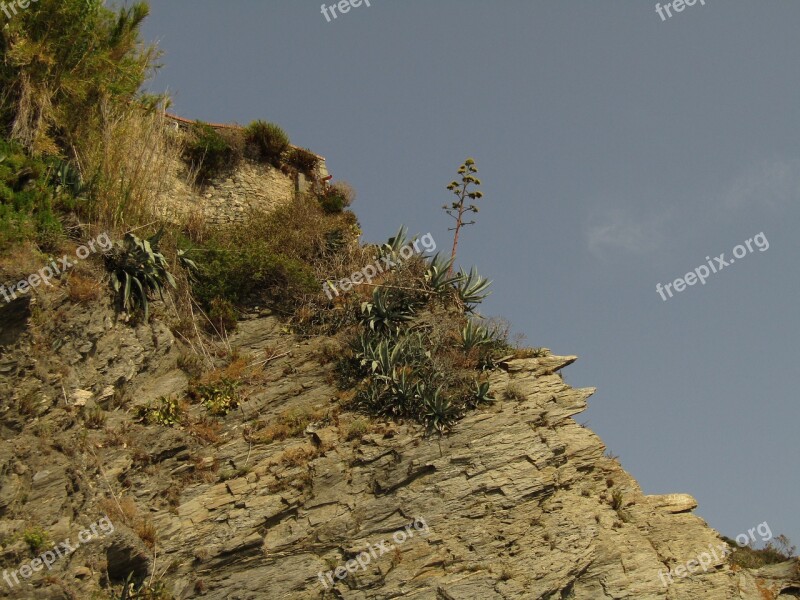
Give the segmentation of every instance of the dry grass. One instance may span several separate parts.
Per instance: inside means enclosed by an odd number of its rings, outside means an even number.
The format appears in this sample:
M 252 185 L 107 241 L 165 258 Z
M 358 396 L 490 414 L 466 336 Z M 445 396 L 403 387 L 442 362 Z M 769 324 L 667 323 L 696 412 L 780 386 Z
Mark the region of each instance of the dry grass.
M 70 301 L 81 304 L 90 304 L 95 302 L 101 298 L 103 294 L 103 289 L 100 283 L 95 279 L 91 279 L 77 273 L 70 275 L 67 281 L 67 296 Z
M 222 428 L 221 424 L 215 420 L 204 417 L 198 421 L 191 424 L 188 428 L 188 432 L 192 435 L 208 443 L 216 443 L 220 441 L 220 432 Z
M 150 549 L 154 548 L 157 537 L 157 532 L 150 518 L 145 516 L 140 515 L 139 511 L 134 501 L 130 497 L 124 496 L 115 500 L 114 498 L 106 498 L 101 501 L 100 505 L 106 515 L 113 521 L 120 522 L 134 531 Z
M 279 441 L 302 434 L 308 425 L 315 421 L 323 419 L 326 415 L 325 410 L 314 410 L 306 408 L 287 410 L 267 425 L 260 422 L 255 423 L 245 438 L 256 443 L 270 443 L 274 441 Z
M 347 430 L 345 438 L 348 441 L 359 439 L 371 431 L 371 424 L 367 419 L 361 418 L 357 418 L 349 424 Z
M 281 463 L 285 466 L 298 467 L 307 465 L 310 460 L 317 455 L 317 449 L 309 445 L 288 449 L 281 455 Z
M 115 108 L 109 103 L 102 103 L 99 108 L 100 121 L 96 139 L 86 139 L 78 158 L 84 180 L 95 182 L 93 212 L 94 219 L 103 230 L 116 232 L 152 221 L 156 217 L 170 217 L 165 212 L 170 204 L 163 201 L 171 186 L 173 165 L 180 159 L 181 149 L 179 138 L 169 134 L 168 123 L 160 111 L 146 111 L 132 104 L 123 109 Z

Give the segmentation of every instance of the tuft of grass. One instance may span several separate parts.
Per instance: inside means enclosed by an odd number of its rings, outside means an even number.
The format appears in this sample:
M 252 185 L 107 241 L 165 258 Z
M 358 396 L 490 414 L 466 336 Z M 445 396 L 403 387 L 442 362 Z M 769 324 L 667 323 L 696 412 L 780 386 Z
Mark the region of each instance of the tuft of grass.
M 92 429 L 101 429 L 105 424 L 107 417 L 106 413 L 98 406 L 95 406 L 90 408 L 83 407 L 82 411 L 83 421 L 87 428 Z
M 350 441 L 356 439 L 361 439 L 370 429 L 370 423 L 366 419 L 360 418 L 351 422 L 348 427 L 345 440 Z
M 321 411 L 317 411 L 308 409 L 291 409 L 281 414 L 273 421 L 265 425 L 259 422 L 255 423 L 248 437 L 254 441 L 260 443 L 270 443 L 273 441 L 280 441 L 303 434 L 308 425 L 323 418 L 325 414 Z
M 289 138 L 285 131 L 277 125 L 259 120 L 250 124 L 245 131 L 247 142 L 255 148 L 259 160 L 270 164 L 276 167 L 280 167 L 282 158 L 289 148 L 290 142 Z
M 520 386 L 511 382 L 506 388 L 505 393 L 505 397 L 510 400 L 515 400 L 521 402 L 525 400 L 526 398 L 525 394 Z
M 30 550 L 33 555 L 38 555 L 44 548 L 50 544 L 50 538 L 48 533 L 39 526 L 24 530 L 22 536 L 23 541 L 27 544 Z

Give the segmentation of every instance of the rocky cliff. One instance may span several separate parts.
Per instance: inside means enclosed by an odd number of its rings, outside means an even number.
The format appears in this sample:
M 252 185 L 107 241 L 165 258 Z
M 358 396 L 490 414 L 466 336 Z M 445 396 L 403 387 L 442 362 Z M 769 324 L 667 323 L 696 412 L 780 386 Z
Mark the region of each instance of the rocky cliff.
M 272 314 L 253 314 L 239 324 L 238 333 L 212 351 L 240 381 L 240 405 L 217 421 L 207 420 L 205 408 L 187 403 L 182 426 L 141 419 L 161 398 L 185 396 L 194 357 L 158 319 L 137 328 L 117 321 L 110 307 L 88 309 L 66 301 L 56 290 L 32 303 L 21 300 L 3 309 L 0 354 L 0 546 L 5 580 L 0 582 L 0 598 L 106 598 L 100 588 L 130 579 L 147 582 L 155 598 L 259 599 L 263 598 L 598 599 L 784 599 L 800 597 L 800 567 L 792 561 L 751 571 L 729 564 L 721 537 L 692 512 L 696 504 L 689 495 L 647 496 L 605 449 L 599 438 L 574 420 L 595 390 L 570 388 L 559 373 L 577 358 L 553 356 L 505 361 L 490 377 L 498 401 L 465 417 L 449 435 L 429 437 L 417 425 L 368 419 L 340 408 L 346 400 L 333 384 L 332 361 L 342 350 L 330 338 L 292 336 Z M 106 514 L 114 526 L 37 570 L 19 567 L 63 540 L 72 540 Z M 683 578 L 674 571 L 694 559 L 703 561 L 705 569 Z

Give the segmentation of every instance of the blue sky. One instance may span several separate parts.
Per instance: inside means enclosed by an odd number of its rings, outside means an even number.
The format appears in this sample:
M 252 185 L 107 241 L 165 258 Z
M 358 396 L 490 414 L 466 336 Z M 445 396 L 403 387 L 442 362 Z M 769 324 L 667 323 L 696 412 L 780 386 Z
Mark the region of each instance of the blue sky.
M 483 312 L 508 318 L 529 343 L 581 358 L 564 372 L 570 385 L 598 387 L 588 411 L 575 418 L 595 430 L 647 493 L 687 492 L 699 499 L 698 514 L 731 538 L 766 520 L 772 529 L 800 542 L 800 520 L 793 502 L 800 494 L 795 436 L 800 415 L 794 382 L 800 351 L 800 320 L 797 312 L 800 197 L 800 86 L 798 79 L 800 4 L 786 1 L 707 0 L 661 21 L 652 2 L 417 0 L 375 0 L 327 22 L 316 0 L 152 0 L 145 38 L 158 42 L 166 55 L 151 89 L 171 92 L 178 115 L 215 122 L 274 121 L 285 128 L 294 142 L 324 155 L 335 178 L 349 181 L 359 192 L 354 207 L 368 241 L 384 241 L 403 223 L 413 232 L 431 232 L 442 247 L 450 247 L 449 220 L 441 209 L 457 167 L 469 155 L 476 159 L 485 194 L 476 225 L 464 230 L 459 259 L 495 281 Z M 770 249 L 753 252 L 664 302 L 655 289 L 680 277 L 762 232 Z

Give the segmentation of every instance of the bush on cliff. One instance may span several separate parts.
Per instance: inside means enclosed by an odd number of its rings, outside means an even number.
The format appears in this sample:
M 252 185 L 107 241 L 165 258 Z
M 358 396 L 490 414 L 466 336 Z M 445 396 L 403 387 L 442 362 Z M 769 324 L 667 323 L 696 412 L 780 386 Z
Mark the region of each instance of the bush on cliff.
M 211 126 L 201 122 L 196 122 L 191 128 L 184 151 L 184 157 L 190 167 L 196 174 L 199 182 L 204 183 L 228 170 L 234 168 L 240 157 L 234 146 Z
M 280 167 L 282 158 L 289 148 L 290 144 L 289 137 L 282 128 L 277 125 L 259 120 L 252 123 L 245 130 L 247 142 L 255 149 L 257 157 L 264 162 L 268 163 L 275 167 Z
M 289 205 L 282 206 L 269 213 L 253 213 L 246 222 L 222 227 L 209 228 L 193 240 L 185 239 L 181 244 L 198 264 L 200 270 L 193 288 L 194 293 L 205 309 L 210 309 L 215 301 L 226 301 L 235 307 L 270 306 L 288 314 L 304 302 L 305 297 L 320 292 L 320 275 L 326 271 L 325 262 L 334 259 L 330 246 L 330 235 L 344 232 L 356 227 L 353 213 L 328 216 L 314 199 L 299 199 Z

